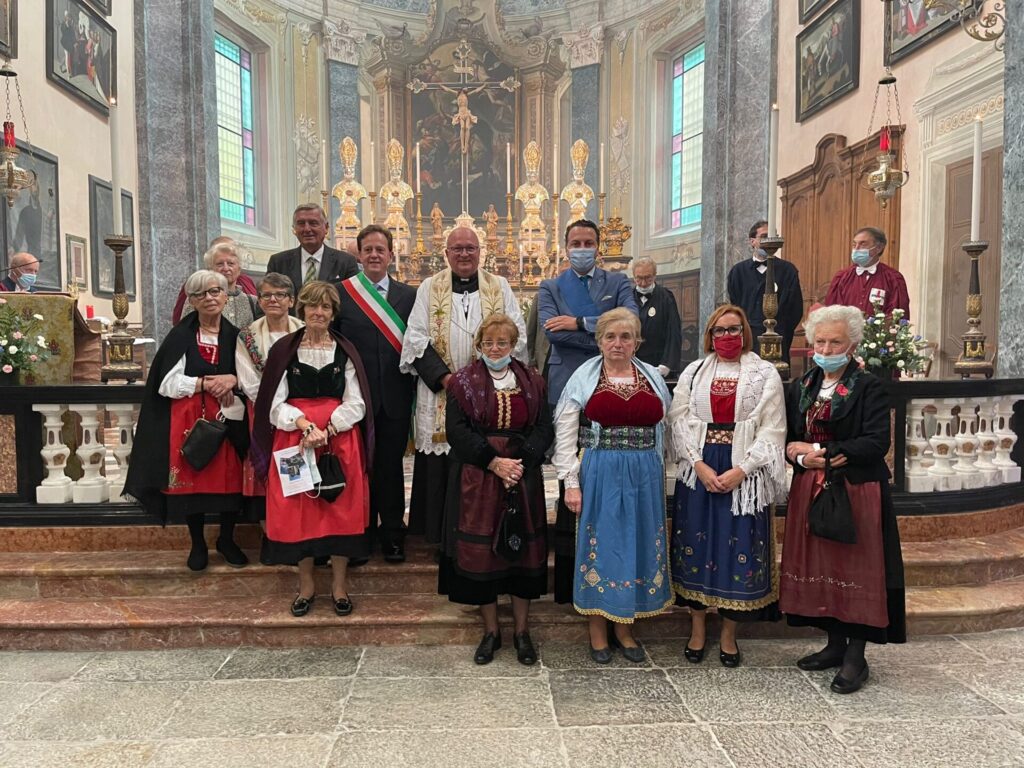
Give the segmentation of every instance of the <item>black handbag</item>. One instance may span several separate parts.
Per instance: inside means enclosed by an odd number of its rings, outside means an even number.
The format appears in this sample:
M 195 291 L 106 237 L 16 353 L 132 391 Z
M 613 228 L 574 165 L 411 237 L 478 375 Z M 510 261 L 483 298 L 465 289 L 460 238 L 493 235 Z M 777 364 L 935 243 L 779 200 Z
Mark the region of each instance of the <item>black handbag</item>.
M 329 503 L 334 502 L 341 494 L 346 486 L 346 477 L 337 456 L 325 450 L 317 460 L 317 468 L 322 480 L 316 487 L 317 495 Z
M 823 488 L 812 501 L 808 513 L 808 521 L 811 532 L 818 537 L 846 544 L 856 544 L 857 538 L 851 504 L 847 491 L 844 473 L 838 472 L 831 467 L 831 458 L 826 451 Z
M 197 471 L 201 471 L 211 462 L 218 452 L 227 435 L 227 423 L 219 417 L 212 420 L 206 419 L 205 393 L 201 391 L 201 415 L 185 433 L 185 439 L 180 449 L 180 454 L 191 467 Z
M 520 559 L 525 548 L 527 535 L 525 518 L 520 502 L 519 485 L 507 489 L 504 501 L 501 519 L 498 526 L 492 546 L 492 550 L 495 554 L 509 562 L 514 562 Z

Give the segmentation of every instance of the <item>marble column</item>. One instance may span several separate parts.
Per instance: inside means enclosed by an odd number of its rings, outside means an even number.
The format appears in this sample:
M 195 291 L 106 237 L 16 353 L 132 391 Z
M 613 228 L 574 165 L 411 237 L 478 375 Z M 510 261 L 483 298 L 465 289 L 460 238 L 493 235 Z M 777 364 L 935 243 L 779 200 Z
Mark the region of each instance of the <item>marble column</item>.
M 593 188 L 595 196 L 599 190 L 599 160 L 600 140 L 599 133 L 600 111 L 600 64 L 594 64 L 572 70 L 571 99 L 571 140 L 583 139 L 590 148 L 590 157 L 584 178 L 585 182 Z M 587 219 L 597 222 L 598 206 L 596 198 L 587 206 Z M 560 161 L 560 185 L 564 185 L 573 178 L 567 172 L 568 164 Z M 560 153 L 564 159 L 568 156 L 570 146 L 560 148 Z
M 195 269 L 210 240 L 219 233 L 218 151 L 217 146 L 213 3 L 203 0 L 154 0 L 136 4 L 135 45 L 135 90 L 138 155 L 139 241 L 142 269 L 139 279 L 143 305 L 144 332 L 161 339 L 171 326 L 171 315 L 181 284 Z
M 749 255 L 746 234 L 752 222 L 765 217 L 767 206 L 768 125 L 770 108 L 776 91 L 776 53 L 778 42 L 776 0 L 747 0 L 742 3 L 708 2 L 705 8 L 705 31 L 703 169 L 700 290 L 700 318 L 707 318 L 716 305 L 726 300 L 726 277 L 731 266 Z
M 1017 13 L 1007 22 L 1005 31 L 1004 112 L 1001 277 L 997 374 L 1001 378 L 1024 377 L 1024 222 L 1018 213 L 1024 209 L 1024 26 L 1024 14 Z
M 328 132 L 327 139 L 330 162 L 330 178 L 326 188 L 330 192 L 335 184 L 342 179 L 343 170 L 339 153 L 339 144 L 348 135 L 361 147 L 360 108 L 358 85 L 358 71 L 361 43 L 358 36 L 344 20 L 334 21 L 324 18 L 323 23 L 324 46 L 327 59 L 328 117 Z M 329 201 L 329 221 L 333 224 L 340 215 L 340 205 L 333 195 Z M 355 175 L 364 185 L 368 181 L 364 169 L 368 169 L 366 158 L 360 157 Z

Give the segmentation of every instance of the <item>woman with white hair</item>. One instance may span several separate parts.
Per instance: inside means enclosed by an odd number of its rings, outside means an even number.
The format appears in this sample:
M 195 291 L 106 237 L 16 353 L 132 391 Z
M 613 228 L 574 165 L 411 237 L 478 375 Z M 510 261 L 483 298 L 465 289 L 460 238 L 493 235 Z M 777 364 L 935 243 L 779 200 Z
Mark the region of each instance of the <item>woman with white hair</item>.
M 243 291 L 239 285 L 239 279 L 242 273 L 240 256 L 237 244 L 233 240 L 214 243 L 206 252 L 203 258 L 205 269 L 216 272 L 224 276 L 227 284 L 227 302 L 224 308 L 223 317 L 240 330 L 246 328 L 256 319 L 263 315 L 255 297 Z M 194 310 L 190 302 L 183 307 L 182 318 Z
M 890 405 L 881 381 L 863 370 L 851 356 L 863 337 L 864 317 L 857 307 L 834 305 L 815 309 L 805 323 L 806 337 L 813 347 L 815 367 L 788 391 L 786 457 L 794 466 L 782 552 L 780 606 L 792 626 L 815 626 L 829 633 L 826 647 L 797 661 L 797 666 L 807 671 L 839 667 L 830 689 L 843 695 L 861 689 L 870 672 L 864 655 L 866 643 L 902 643 L 906 640 L 904 574 L 897 523 L 888 481 L 890 476 L 885 460 L 890 444 Z M 849 513 L 843 513 L 843 497 L 847 498 Z M 838 499 L 836 505 L 824 506 L 829 498 Z

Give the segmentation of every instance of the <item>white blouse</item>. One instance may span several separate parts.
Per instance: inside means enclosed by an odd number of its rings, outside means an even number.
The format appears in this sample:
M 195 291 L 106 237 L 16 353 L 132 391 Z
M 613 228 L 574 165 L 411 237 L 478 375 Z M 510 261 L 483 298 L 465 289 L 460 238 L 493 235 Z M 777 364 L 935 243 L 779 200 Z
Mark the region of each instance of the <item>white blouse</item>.
M 186 357 L 183 355 L 165 376 L 157 390 L 160 395 L 173 399 L 183 399 L 191 396 L 196 393 L 196 385 L 199 377 L 185 375 Z M 225 419 L 240 420 L 246 415 L 244 405 L 236 394 L 230 406 L 220 408 Z M 218 336 L 200 330 L 200 339 L 202 343 L 214 346 L 218 345 Z
M 235 353 L 236 372 L 240 388 L 249 400 L 255 402 L 261 382 L 262 374 L 256 370 L 249 353 L 243 341 L 240 336 Z M 269 337 L 273 343 L 291 332 L 286 330 L 279 332 L 270 332 Z
M 345 366 L 345 390 L 342 402 L 332 413 L 330 420 L 336 432 L 342 432 L 349 430 L 365 416 L 366 407 L 356 374 L 354 365 L 350 359 Z M 270 416 L 271 423 L 278 428 L 287 431 L 297 431 L 296 420 L 306 416 L 301 410 L 286 402 L 288 398 L 287 375 L 283 376 L 272 401 Z M 321 369 L 327 365 L 332 365 L 336 349 L 336 343 L 332 342 L 330 350 L 320 350 L 300 346 L 297 355 L 301 363 Z M 327 425 L 316 425 L 321 428 Z

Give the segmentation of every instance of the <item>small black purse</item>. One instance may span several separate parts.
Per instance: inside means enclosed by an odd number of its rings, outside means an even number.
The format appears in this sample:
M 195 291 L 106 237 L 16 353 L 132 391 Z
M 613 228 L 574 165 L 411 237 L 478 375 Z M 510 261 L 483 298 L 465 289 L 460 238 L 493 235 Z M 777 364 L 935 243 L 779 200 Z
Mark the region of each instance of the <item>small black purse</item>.
M 514 485 L 506 491 L 502 515 L 492 545 L 492 550 L 495 554 L 509 562 L 516 562 L 522 557 L 526 542 L 526 526 L 524 514 L 520 504 L 519 485 Z
M 811 532 L 818 537 L 846 544 L 855 544 L 857 539 L 851 504 L 849 498 L 843 473 L 832 470 L 830 457 L 826 451 L 823 488 L 813 500 L 808 511 L 808 522 Z
M 330 503 L 334 502 L 341 494 L 346 486 L 346 477 L 337 456 L 325 450 L 317 460 L 317 469 L 321 477 L 321 482 L 315 487 L 319 497 Z
M 227 423 L 219 417 L 212 420 L 206 419 L 205 393 L 201 391 L 201 415 L 185 433 L 185 439 L 180 449 L 180 454 L 191 467 L 197 471 L 201 471 L 211 462 L 218 452 L 227 435 Z

